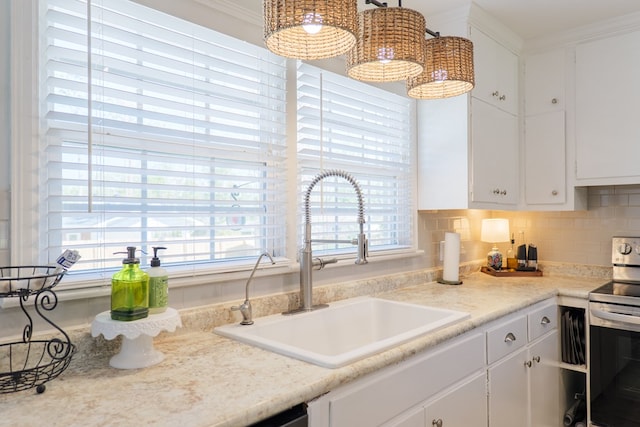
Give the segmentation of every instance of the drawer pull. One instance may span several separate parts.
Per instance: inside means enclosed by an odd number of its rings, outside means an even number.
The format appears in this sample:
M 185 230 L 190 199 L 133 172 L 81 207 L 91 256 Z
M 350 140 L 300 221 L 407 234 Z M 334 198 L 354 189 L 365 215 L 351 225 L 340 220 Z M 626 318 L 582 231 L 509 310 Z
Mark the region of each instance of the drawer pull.
M 508 343 L 516 341 L 516 338 L 514 334 L 510 332 L 505 336 L 504 341 L 504 342 Z
M 532 361 L 525 361 L 524 364 L 524 366 L 530 368 L 532 365 Z
M 541 356 L 537 356 L 533 357 L 532 361 L 538 363 L 540 363 L 541 358 L 539 357 Z
M 435 420 L 435 418 L 432 422 L 432 426 L 435 427 L 441 427 L 443 426 L 443 422 L 442 419 L 439 419 Z
M 546 325 L 551 323 L 550 319 L 546 316 L 542 316 L 544 317 L 542 318 L 540 323 L 543 325 Z

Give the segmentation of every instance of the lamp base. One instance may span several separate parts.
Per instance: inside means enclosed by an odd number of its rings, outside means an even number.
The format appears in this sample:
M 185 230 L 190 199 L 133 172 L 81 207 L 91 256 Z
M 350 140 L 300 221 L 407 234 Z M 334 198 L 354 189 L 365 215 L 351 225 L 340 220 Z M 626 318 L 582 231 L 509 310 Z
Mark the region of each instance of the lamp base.
M 503 263 L 503 256 L 496 246 L 494 246 L 491 251 L 488 252 L 487 257 L 487 266 L 492 268 L 496 270 L 501 270 Z

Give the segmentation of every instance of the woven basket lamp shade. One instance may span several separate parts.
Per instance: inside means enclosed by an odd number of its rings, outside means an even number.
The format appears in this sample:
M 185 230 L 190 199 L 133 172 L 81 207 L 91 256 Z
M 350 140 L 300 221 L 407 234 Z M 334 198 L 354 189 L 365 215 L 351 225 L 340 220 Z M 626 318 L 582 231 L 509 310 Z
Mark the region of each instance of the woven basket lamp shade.
M 451 97 L 463 94 L 471 90 L 475 86 L 473 56 L 473 43 L 466 38 L 446 36 L 448 37 L 437 37 L 426 40 L 426 52 L 425 69 L 420 75 L 407 79 L 407 92 L 410 97 L 420 99 L 438 99 Z
M 412 76 L 420 74 L 424 69 L 425 45 L 426 41 L 425 36 L 426 23 L 423 15 L 416 11 L 410 9 L 398 7 L 382 7 L 373 9 L 368 9 L 359 13 L 359 22 L 357 44 L 347 55 L 347 74 L 352 78 L 364 81 L 383 82 L 404 80 Z
M 264 38 L 267 48 L 274 53 L 284 57 L 307 60 L 313 60 L 337 56 L 345 53 L 353 47 L 356 41 L 357 27 L 357 0 L 264 0 L 263 4 L 264 28 Z

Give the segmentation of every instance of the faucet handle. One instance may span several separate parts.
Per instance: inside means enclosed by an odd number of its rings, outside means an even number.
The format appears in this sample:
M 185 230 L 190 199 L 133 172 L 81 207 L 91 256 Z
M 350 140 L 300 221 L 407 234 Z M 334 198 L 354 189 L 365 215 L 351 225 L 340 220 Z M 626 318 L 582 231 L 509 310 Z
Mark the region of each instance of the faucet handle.
M 322 270 L 327 264 L 331 264 L 339 262 L 337 258 L 324 259 L 317 257 L 313 259 L 313 269 L 316 270 Z
M 252 309 L 251 304 L 249 300 L 245 300 L 244 303 L 239 306 L 232 306 L 230 311 L 240 311 L 244 319 L 239 323 L 242 325 L 251 325 L 254 323 L 252 319 Z

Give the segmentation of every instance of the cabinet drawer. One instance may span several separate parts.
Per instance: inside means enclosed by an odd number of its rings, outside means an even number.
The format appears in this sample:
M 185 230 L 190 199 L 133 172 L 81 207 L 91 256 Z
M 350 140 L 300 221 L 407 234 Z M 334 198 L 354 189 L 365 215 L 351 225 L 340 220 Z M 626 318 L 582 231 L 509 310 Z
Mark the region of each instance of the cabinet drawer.
M 352 385 L 333 395 L 329 394 L 329 425 L 339 427 L 379 425 L 434 395 L 441 390 L 484 367 L 484 334 L 475 334 L 452 345 L 448 345 L 416 360 L 385 370 Z
M 527 341 L 527 318 L 523 315 L 511 320 L 504 324 L 489 330 L 487 333 L 487 353 L 488 363 L 490 364 L 500 359 L 510 353 L 526 345 Z
M 532 341 L 540 337 L 548 332 L 557 328 L 558 310 L 556 304 L 545 306 L 531 312 L 528 316 L 528 331 L 529 341 Z

